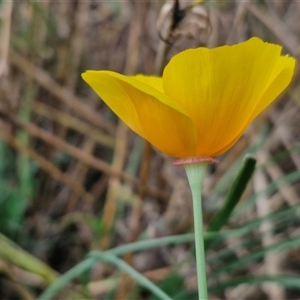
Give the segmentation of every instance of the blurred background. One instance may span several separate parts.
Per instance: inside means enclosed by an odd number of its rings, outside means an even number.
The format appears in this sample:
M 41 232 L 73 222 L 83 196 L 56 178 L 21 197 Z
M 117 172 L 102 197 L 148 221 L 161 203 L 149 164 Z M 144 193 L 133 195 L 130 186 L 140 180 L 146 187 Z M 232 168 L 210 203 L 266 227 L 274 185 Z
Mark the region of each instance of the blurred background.
M 81 261 L 90 250 L 103 250 L 139 240 L 191 232 L 193 227 L 190 193 L 183 168 L 172 166 L 172 159 L 161 154 L 127 128 L 81 79 L 80 74 L 88 69 L 105 69 L 127 74 L 145 73 L 159 75 L 170 57 L 184 49 L 201 46 L 213 47 L 240 42 L 254 36 L 283 46 L 283 52 L 300 59 L 300 2 L 296 0 L 278 1 L 152 1 L 148 0 L 100 1 L 95 0 L 53 1 L 10 1 L 0 0 L 0 299 L 35 299 L 56 277 Z M 237 208 L 224 226 L 224 230 L 242 228 L 244 233 L 237 236 L 227 235 L 207 251 L 207 267 L 211 299 L 299 299 L 300 251 L 300 100 L 299 65 L 289 88 L 271 108 L 256 119 L 238 143 L 226 154 L 220 157 L 220 164 L 211 166 L 205 179 L 204 194 L 204 209 L 205 225 L 209 224 L 222 205 L 247 153 L 253 154 L 257 159 L 257 168 Z M 158 284 L 175 299 L 196 299 L 196 275 L 192 243 L 165 247 L 128 255 L 124 259 L 145 276 Z M 95 266 L 88 276 L 66 287 L 56 299 L 157 299 L 114 268 L 100 264 Z M 266 276 L 276 283 L 265 283 Z

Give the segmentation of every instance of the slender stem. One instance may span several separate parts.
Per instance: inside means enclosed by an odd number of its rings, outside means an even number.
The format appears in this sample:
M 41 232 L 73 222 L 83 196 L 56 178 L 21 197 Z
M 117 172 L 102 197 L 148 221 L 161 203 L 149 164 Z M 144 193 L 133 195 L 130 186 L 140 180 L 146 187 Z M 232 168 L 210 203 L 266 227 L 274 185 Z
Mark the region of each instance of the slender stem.
M 208 300 L 207 290 L 205 261 L 205 257 L 203 227 L 202 208 L 201 193 L 203 181 L 207 165 L 207 163 L 197 163 L 195 164 L 185 164 L 185 168 L 192 193 L 193 204 L 194 220 L 195 241 L 196 255 L 197 277 L 198 286 L 198 290 L 199 300 Z

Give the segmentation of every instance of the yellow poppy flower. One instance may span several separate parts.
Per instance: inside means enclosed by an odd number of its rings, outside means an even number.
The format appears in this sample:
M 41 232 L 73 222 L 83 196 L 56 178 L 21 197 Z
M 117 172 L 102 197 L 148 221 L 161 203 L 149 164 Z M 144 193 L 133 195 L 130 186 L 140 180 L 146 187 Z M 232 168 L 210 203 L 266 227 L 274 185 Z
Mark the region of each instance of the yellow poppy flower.
M 212 49 L 205 48 L 189 49 L 174 56 L 165 68 L 162 77 L 140 75 L 132 76 L 126 76 L 112 71 L 88 71 L 82 74 L 83 78 L 119 117 L 134 131 L 147 140 L 163 153 L 177 158 L 202 157 L 212 157 L 220 155 L 229 149 L 243 133 L 251 121 L 272 102 L 289 84 L 293 76 L 295 65 L 295 58 L 281 55 L 281 46 L 263 42 L 258 38 L 254 37 L 245 42 L 230 46 L 223 46 Z

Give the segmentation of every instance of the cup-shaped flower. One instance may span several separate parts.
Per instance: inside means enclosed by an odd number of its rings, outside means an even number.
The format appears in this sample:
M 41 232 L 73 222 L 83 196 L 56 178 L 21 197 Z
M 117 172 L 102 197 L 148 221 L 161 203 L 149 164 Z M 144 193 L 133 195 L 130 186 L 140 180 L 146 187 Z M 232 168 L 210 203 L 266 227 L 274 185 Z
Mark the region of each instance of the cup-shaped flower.
M 295 59 L 286 55 L 282 55 L 280 46 L 264 42 L 258 38 L 254 37 L 245 42 L 230 46 L 223 46 L 212 49 L 204 48 L 188 49 L 174 56 L 165 68 L 162 77 L 140 75 L 132 76 L 127 76 L 111 71 L 88 71 L 82 74 L 83 78 L 119 117 L 134 131 L 147 140 L 163 153 L 177 158 L 200 157 L 212 157 L 220 155 L 229 149 L 243 133 L 251 121 L 277 98 L 289 84 L 293 76 L 295 65 Z

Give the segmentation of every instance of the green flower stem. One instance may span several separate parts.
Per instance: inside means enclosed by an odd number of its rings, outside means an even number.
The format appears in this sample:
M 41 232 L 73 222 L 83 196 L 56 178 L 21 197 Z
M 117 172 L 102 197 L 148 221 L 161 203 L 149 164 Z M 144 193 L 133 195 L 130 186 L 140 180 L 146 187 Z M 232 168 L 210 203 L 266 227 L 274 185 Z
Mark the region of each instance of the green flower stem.
M 195 243 L 196 253 L 197 278 L 198 286 L 198 290 L 199 300 L 207 300 L 208 298 L 207 292 L 206 273 L 204 242 L 203 227 L 202 208 L 201 193 L 203 181 L 207 165 L 207 163 L 194 163 L 189 164 L 185 164 L 185 168 L 190 186 L 192 193 L 193 204 L 194 220 Z

